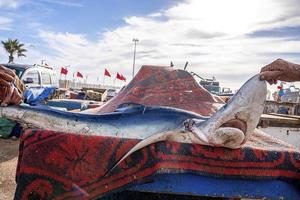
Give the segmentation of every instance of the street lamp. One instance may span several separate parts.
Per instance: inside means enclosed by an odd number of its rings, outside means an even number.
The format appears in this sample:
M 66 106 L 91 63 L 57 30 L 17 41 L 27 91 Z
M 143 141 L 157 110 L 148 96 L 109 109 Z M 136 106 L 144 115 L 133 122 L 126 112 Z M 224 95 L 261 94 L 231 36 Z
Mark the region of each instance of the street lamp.
M 134 43 L 134 53 L 133 62 L 133 66 L 132 79 L 134 76 L 135 66 L 135 62 L 136 48 L 136 43 L 140 41 L 139 40 L 135 38 L 132 40 Z

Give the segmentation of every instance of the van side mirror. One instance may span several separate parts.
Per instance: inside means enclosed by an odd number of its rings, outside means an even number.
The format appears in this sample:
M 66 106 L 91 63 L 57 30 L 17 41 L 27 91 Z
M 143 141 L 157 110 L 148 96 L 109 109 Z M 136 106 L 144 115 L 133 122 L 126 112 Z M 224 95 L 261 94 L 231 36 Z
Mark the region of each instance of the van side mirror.
M 33 79 L 28 77 L 24 80 L 23 81 L 24 84 L 29 84 L 34 83 Z

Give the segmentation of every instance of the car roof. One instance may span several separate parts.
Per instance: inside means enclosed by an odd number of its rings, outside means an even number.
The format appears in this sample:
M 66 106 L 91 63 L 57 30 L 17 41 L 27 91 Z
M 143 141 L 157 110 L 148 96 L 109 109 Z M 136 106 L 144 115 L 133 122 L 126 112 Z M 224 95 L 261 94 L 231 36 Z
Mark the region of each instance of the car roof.
M 28 68 L 35 67 L 33 65 L 23 64 L 8 63 L 6 64 L 0 64 L 2 65 L 9 68 L 13 68 L 24 69 L 24 70 Z
M 38 68 L 43 70 L 44 71 L 50 71 L 54 72 L 55 71 L 51 68 L 45 67 L 43 67 L 39 65 L 35 65 L 23 64 L 7 63 L 8 64 L 0 64 L 1 65 L 2 65 L 9 68 L 14 69 L 18 69 L 25 70 L 29 68 Z

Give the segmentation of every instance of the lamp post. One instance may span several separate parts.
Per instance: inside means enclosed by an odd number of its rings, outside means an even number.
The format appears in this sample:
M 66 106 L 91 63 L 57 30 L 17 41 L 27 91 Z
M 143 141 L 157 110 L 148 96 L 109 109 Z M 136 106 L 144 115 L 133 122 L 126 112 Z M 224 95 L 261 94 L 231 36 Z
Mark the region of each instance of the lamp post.
M 132 40 L 134 43 L 134 51 L 133 62 L 133 66 L 132 79 L 134 76 L 135 66 L 135 62 L 136 48 L 136 43 L 140 41 L 139 40 L 135 38 Z

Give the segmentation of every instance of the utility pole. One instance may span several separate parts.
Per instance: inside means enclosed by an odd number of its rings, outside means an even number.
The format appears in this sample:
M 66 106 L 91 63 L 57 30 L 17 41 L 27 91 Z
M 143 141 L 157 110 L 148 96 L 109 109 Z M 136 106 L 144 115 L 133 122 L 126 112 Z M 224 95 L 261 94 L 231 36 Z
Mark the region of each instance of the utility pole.
M 136 49 L 136 45 L 138 41 L 139 43 L 139 40 L 135 38 L 132 40 L 134 43 L 134 51 L 133 62 L 133 66 L 132 79 L 134 77 L 135 67 L 135 63 Z

